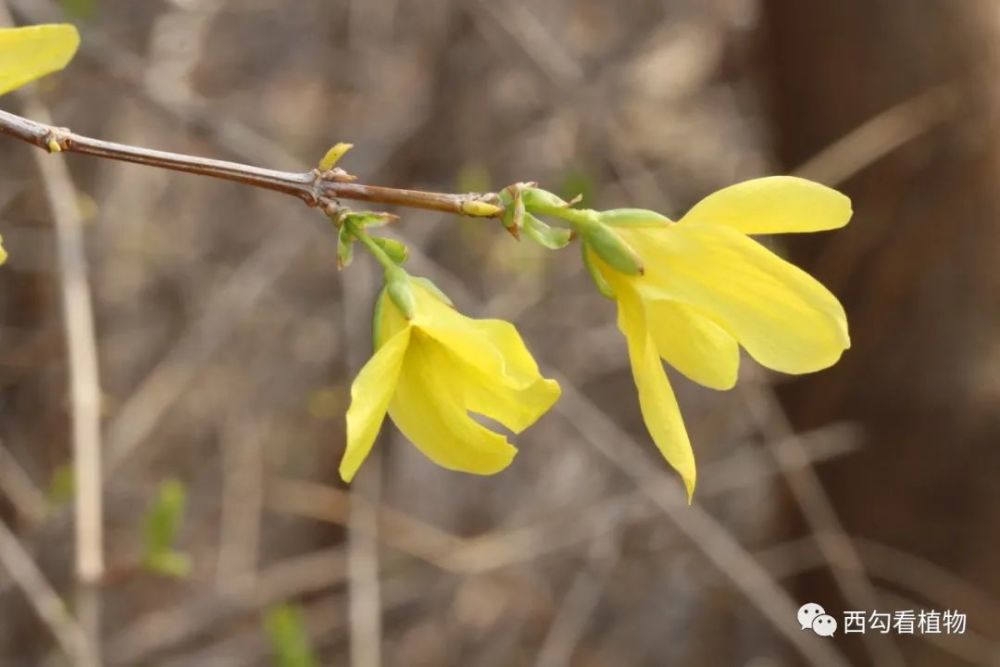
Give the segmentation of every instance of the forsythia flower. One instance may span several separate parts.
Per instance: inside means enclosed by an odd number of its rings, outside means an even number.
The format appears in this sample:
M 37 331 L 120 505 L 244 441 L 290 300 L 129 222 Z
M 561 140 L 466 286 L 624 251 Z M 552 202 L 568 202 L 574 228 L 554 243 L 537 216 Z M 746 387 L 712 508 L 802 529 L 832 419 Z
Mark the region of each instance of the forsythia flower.
M 63 68 L 68 63 L 75 53 L 79 43 L 79 36 L 74 26 L 66 24 L 52 24 L 9 29 L 0 29 L 0 95 L 4 94 L 34 80 Z
M 676 223 L 649 211 L 625 209 L 598 214 L 599 224 L 582 228 L 586 255 L 596 282 L 618 302 L 618 327 L 626 338 L 632 370 L 638 390 L 642 415 L 655 443 L 669 463 L 681 474 L 690 498 L 696 479 L 694 456 L 679 410 L 660 358 L 694 381 L 714 389 L 729 389 L 736 383 L 740 345 L 760 364 L 783 373 L 800 374 L 827 368 L 850 346 L 846 316 L 840 302 L 816 280 L 747 236 L 754 234 L 821 231 L 845 226 L 851 215 L 850 200 L 839 192 L 806 180 L 789 177 L 770 177 L 737 184 L 707 196 Z
M 445 468 L 479 474 L 493 474 L 509 466 L 517 450 L 503 436 L 471 418 L 469 411 L 490 418 L 518 434 L 533 423 L 553 405 L 561 393 L 557 382 L 541 377 L 537 366 L 513 325 L 505 321 L 472 319 L 459 314 L 434 287 L 420 278 L 409 278 L 413 301 L 412 318 L 408 320 L 384 289 L 375 308 L 375 352 L 353 382 L 347 420 L 347 447 L 340 465 L 341 478 L 350 481 L 370 451 L 387 411 L 399 430 L 430 459 Z

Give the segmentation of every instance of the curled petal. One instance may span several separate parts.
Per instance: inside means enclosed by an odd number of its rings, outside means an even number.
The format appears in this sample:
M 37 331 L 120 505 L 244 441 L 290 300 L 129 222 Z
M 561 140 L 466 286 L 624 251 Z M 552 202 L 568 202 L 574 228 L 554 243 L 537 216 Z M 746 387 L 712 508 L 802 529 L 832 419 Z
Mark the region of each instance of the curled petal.
M 61 69 L 69 62 L 75 53 L 79 44 L 79 36 L 75 27 L 67 24 L 51 24 L 9 29 L 0 29 L 0 95 L 8 92 L 43 76 Z
M 731 333 L 755 360 L 763 365 L 782 372 L 796 374 L 816 371 L 831 366 L 850 345 L 846 317 L 841 305 L 829 291 L 807 273 L 782 259 L 745 235 L 730 228 L 704 224 L 679 224 L 659 232 L 629 231 L 634 243 L 649 255 L 647 275 L 635 281 L 636 288 L 649 299 L 670 299 L 691 305 L 706 313 Z
M 476 422 L 467 413 L 459 386 L 465 371 L 464 365 L 447 363 L 447 357 L 436 353 L 437 343 L 428 337 L 422 330 L 416 329 L 398 381 L 396 391 L 389 406 L 389 414 L 402 433 L 432 461 L 445 468 L 482 475 L 493 474 L 502 470 L 510 464 L 517 451 L 505 438 Z
M 340 476 L 349 483 L 371 450 L 393 395 L 411 337 L 411 330 L 405 327 L 383 344 L 361 370 L 351 386 L 351 404 L 347 413 L 347 445 L 339 468 Z
M 789 176 L 775 176 L 746 181 L 722 189 L 702 199 L 680 221 L 681 225 L 702 223 L 725 226 L 747 234 L 764 234 L 798 232 L 812 232 L 840 228 L 847 224 L 852 214 L 850 199 L 836 190 L 808 180 Z
M 534 423 L 551 408 L 562 392 L 557 382 L 541 377 L 536 370 L 534 382 L 523 383 L 504 375 L 490 375 L 470 364 L 452 350 L 435 341 L 434 358 L 435 365 L 453 370 L 449 379 L 455 396 L 460 400 L 466 409 L 497 421 L 515 433 L 520 433 Z

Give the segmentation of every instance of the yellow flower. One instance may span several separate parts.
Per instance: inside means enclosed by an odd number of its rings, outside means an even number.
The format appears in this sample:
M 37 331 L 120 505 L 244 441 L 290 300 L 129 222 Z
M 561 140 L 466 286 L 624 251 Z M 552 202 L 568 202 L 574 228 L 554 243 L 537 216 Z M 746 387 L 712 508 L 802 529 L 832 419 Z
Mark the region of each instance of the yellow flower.
M 339 468 L 342 479 L 350 481 L 370 451 L 387 411 L 399 430 L 430 459 L 444 468 L 485 475 L 499 472 L 509 465 L 517 451 L 504 436 L 472 419 L 470 412 L 492 419 L 518 434 L 532 424 L 554 404 L 561 392 L 557 382 L 543 378 L 514 326 L 505 321 L 472 319 L 459 314 L 428 282 L 412 277 L 413 317 L 408 321 L 393 299 L 380 294 L 375 313 L 375 353 L 356 377 L 351 388 L 351 403 L 347 415 L 347 447 Z
M 51 24 L 9 29 L 0 29 L 0 96 L 43 76 L 62 69 L 74 55 L 79 44 L 79 36 L 75 27 L 67 24 Z
M 789 374 L 809 373 L 832 366 L 850 345 L 846 316 L 837 298 L 812 277 L 747 236 L 751 234 L 821 231 L 845 226 L 851 215 L 850 200 L 839 192 L 806 180 L 789 177 L 772 177 L 743 182 L 705 197 L 676 224 L 649 211 L 611 211 L 598 215 L 605 232 L 610 230 L 616 238 L 602 246 L 603 236 L 592 243 L 584 232 L 586 258 L 618 302 L 618 327 L 625 336 L 643 418 L 657 447 L 682 477 L 690 498 L 696 478 L 694 455 L 675 398 L 663 368 L 661 358 L 696 383 L 724 391 L 736 383 L 741 345 L 754 360 L 769 368 Z

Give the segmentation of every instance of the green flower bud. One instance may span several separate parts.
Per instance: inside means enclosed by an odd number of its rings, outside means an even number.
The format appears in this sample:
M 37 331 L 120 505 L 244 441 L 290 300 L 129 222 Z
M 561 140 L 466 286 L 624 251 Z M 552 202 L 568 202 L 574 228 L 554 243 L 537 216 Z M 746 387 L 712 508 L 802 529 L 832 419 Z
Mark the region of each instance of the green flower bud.
M 416 301 L 410 282 L 410 276 L 403 270 L 397 267 L 390 267 L 385 270 L 386 292 L 390 298 L 407 320 L 413 319 L 416 309 Z
M 524 230 L 527 236 L 543 247 L 554 250 L 564 248 L 572 239 L 573 234 L 570 230 L 561 228 L 552 227 L 548 225 L 529 213 L 526 213 L 524 220 Z
M 670 219 L 654 211 L 644 209 L 622 208 L 604 211 L 599 213 L 598 219 L 603 223 L 613 227 L 618 226 L 641 227 L 660 227 L 666 224 L 673 224 Z
M 627 275 L 641 275 L 644 270 L 640 256 L 609 227 L 597 221 L 577 226 L 584 241 L 603 261 L 616 270 Z
M 380 237 L 372 237 L 373 242 L 377 245 L 397 264 L 403 264 L 408 257 L 409 250 L 407 246 L 398 240 Z

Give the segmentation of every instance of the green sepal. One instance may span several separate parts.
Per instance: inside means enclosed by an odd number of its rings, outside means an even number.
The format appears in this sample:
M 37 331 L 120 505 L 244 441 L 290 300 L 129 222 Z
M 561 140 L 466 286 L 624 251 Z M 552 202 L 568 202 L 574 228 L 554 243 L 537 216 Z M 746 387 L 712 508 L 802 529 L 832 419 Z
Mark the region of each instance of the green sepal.
M 372 241 L 377 245 L 397 264 L 402 264 L 407 260 L 409 253 L 408 247 L 400 241 L 393 239 L 373 236 Z
M 412 320 L 416 311 L 416 299 L 413 293 L 409 275 L 403 270 L 397 267 L 390 267 L 385 270 L 386 290 L 390 298 L 407 320 Z
M 426 277 L 411 277 L 411 280 L 425 288 L 447 305 L 454 308 L 454 303 L 436 284 Z
M 550 214 L 555 210 L 568 208 L 572 205 L 551 192 L 535 187 L 525 187 L 522 192 L 522 197 L 529 212 L 543 214 Z
M 543 247 L 554 250 L 562 249 L 568 245 L 573 238 L 573 234 L 571 230 L 551 226 L 543 222 L 528 212 L 524 218 L 524 231 L 527 236 Z
M 591 247 L 598 256 L 614 269 L 627 275 L 641 275 L 644 271 L 640 256 L 608 226 L 599 222 L 593 222 L 585 225 L 579 225 L 578 228 L 586 244 Z
M 339 229 L 338 233 L 337 254 L 337 265 L 338 269 L 342 269 L 350 265 L 353 259 L 353 251 L 354 237 L 351 233 L 347 225 L 342 225 Z
M 613 290 L 599 271 L 592 261 L 589 253 L 589 249 L 586 243 L 580 243 L 582 255 L 583 263 L 592 281 L 600 293 L 607 298 L 613 300 L 615 297 Z
M 601 222 L 613 227 L 661 227 L 667 224 L 672 224 L 673 221 L 659 213 L 650 210 L 631 208 L 621 208 L 600 212 L 598 218 Z

